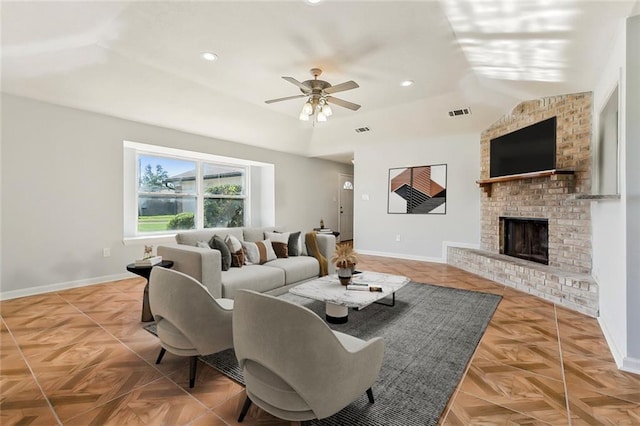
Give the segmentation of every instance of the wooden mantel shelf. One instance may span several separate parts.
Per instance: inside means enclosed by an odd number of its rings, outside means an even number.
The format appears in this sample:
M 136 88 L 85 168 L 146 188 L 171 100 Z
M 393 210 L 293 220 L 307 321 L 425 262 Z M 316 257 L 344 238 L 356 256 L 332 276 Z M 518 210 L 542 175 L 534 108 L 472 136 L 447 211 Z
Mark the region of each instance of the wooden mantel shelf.
M 549 177 L 557 175 L 573 175 L 575 170 L 565 170 L 553 169 L 549 170 L 519 174 L 503 176 L 486 179 L 477 180 L 476 182 L 487 193 L 490 198 L 491 194 L 491 188 L 493 183 L 505 182 L 510 181 L 534 178 Z

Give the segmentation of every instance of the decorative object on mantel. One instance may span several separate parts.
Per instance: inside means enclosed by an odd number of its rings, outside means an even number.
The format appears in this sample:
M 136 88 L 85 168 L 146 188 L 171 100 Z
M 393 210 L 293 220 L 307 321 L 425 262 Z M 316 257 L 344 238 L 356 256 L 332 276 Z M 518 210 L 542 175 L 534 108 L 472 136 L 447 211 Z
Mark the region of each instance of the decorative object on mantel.
M 398 168 L 389 169 L 388 194 L 388 214 L 446 214 L 447 164 Z
M 335 263 L 338 270 L 338 277 L 342 285 L 347 285 L 351 282 L 351 278 L 358 260 L 357 254 L 350 245 L 337 245 L 334 254 L 331 259 L 331 262 Z
M 324 229 L 324 222 L 322 218 L 321 217 L 320 224 L 320 229 Z

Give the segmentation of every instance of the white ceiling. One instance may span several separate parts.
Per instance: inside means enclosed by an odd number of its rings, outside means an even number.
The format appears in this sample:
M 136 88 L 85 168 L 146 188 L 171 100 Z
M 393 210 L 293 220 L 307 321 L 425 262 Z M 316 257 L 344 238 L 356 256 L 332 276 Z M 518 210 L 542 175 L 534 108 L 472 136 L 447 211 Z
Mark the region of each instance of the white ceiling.
M 2 91 L 13 94 L 232 141 L 289 152 L 347 161 L 359 144 L 409 140 L 456 132 L 479 132 L 522 100 L 563 93 L 591 90 L 618 29 L 637 1 L 533 0 L 356 1 L 328 0 L 312 6 L 303 0 L 284 1 L 130 2 L 2 2 Z M 327 123 L 314 124 L 297 120 L 303 98 L 266 105 L 264 100 L 300 94 L 297 87 L 281 79 L 283 75 L 307 81 L 310 67 L 323 68 L 322 78 L 334 85 L 354 79 L 361 87 L 334 96 L 363 105 L 357 112 L 337 107 Z M 470 106 L 473 115 L 449 120 L 447 110 Z M 214 62 L 203 61 L 199 54 L 205 51 L 215 52 L 220 58 Z M 356 134 L 355 127 L 369 126 L 372 132 Z M 415 80 L 412 87 L 400 87 L 401 80 Z

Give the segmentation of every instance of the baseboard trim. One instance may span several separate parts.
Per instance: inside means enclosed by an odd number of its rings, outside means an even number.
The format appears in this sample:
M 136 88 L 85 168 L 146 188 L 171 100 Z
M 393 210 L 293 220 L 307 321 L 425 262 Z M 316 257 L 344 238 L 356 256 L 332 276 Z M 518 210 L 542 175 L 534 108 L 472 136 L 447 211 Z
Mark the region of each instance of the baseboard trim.
M 609 331 L 606 321 L 604 321 L 601 314 L 597 319 L 611 353 L 618 368 L 622 368 L 624 357 L 623 353 L 619 349 L 616 343 L 615 339 L 613 339 L 612 335 Z
M 626 356 L 620 351 L 607 326 L 607 324 L 600 315 L 597 319 L 611 353 L 618 368 L 621 370 L 636 374 L 640 374 L 640 359 Z
M 640 375 L 640 359 L 638 358 L 628 357 L 624 357 L 621 369 L 627 372 L 628 372 Z
M 36 295 L 86 286 L 135 277 L 135 275 L 130 273 L 120 273 L 122 274 L 109 275 L 59 283 L 51 284 L 43 286 L 33 287 L 23 289 L 7 291 L 0 291 L 0 300 L 8 300 L 23 297 Z
M 419 256 L 398 253 L 382 252 L 375 251 L 363 250 L 356 248 L 357 253 L 365 255 L 379 256 L 383 257 L 403 259 L 421 261 L 426 262 L 443 263 L 447 262 L 442 258 Z

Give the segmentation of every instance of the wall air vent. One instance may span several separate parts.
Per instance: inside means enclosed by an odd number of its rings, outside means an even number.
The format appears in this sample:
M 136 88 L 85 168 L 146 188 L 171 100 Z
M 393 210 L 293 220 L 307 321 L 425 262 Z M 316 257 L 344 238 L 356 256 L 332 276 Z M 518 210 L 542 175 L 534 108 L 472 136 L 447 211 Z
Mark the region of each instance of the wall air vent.
M 370 128 L 368 127 L 359 127 L 361 128 L 357 128 L 354 130 L 358 133 L 366 132 L 370 131 Z
M 452 110 L 448 112 L 449 117 L 453 118 L 456 117 L 460 116 L 469 115 L 471 114 L 471 112 L 470 108 L 462 108 L 460 109 Z

